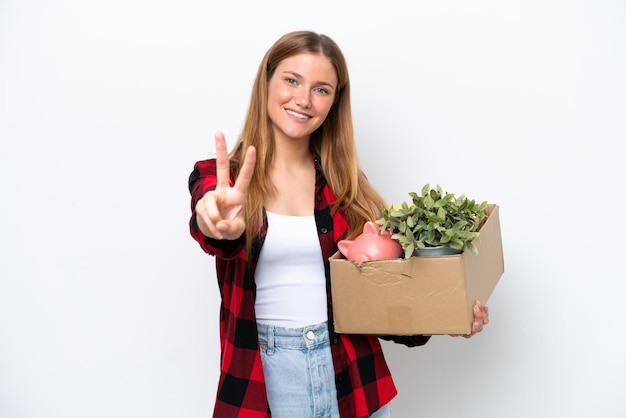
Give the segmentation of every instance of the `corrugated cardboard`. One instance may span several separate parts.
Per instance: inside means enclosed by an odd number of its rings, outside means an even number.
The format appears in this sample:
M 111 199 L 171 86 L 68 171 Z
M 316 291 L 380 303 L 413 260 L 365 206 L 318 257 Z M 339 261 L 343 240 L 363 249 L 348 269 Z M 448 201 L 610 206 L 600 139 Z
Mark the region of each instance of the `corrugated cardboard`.
M 416 257 L 364 262 L 360 265 L 345 259 L 339 251 L 330 258 L 330 266 L 335 330 L 340 333 L 405 335 L 470 334 L 473 317 L 472 307 L 476 299 L 486 305 L 504 270 L 504 266 L 499 213 L 499 206 L 489 203 L 487 210 L 488 218 L 481 228 L 479 241 L 473 242 L 478 250 L 477 256 L 467 251 L 458 255 L 435 257 Z

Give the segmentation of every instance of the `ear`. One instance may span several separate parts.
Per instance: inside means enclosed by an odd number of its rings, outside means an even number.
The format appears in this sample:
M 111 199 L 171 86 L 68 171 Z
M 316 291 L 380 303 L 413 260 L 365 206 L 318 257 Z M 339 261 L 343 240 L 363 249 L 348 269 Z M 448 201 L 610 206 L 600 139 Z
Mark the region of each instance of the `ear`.
M 341 253 L 348 259 L 348 255 L 347 255 L 352 244 L 352 240 L 340 240 L 338 243 L 338 248 Z
M 380 232 L 378 225 L 375 222 L 369 221 L 367 222 L 366 222 L 363 229 L 363 233 L 373 234 L 377 234 L 377 236 Z

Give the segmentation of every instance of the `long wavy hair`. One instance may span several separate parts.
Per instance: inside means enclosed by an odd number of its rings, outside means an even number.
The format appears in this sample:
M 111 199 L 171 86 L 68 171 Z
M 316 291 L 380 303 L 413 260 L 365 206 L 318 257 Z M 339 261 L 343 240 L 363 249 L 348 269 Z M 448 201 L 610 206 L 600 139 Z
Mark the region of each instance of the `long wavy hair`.
M 350 100 L 350 84 L 346 60 L 339 46 L 328 36 L 309 31 L 296 31 L 284 35 L 267 51 L 258 68 L 244 125 L 237 142 L 230 156 L 234 163 L 236 172 L 239 172 L 242 163 L 239 159 L 245 149 L 252 145 L 257 149 L 257 158 L 246 201 L 246 250 L 249 255 L 254 236 L 260 232 L 263 225 L 264 196 L 270 196 L 275 190 L 268 173 L 274 156 L 274 140 L 271 121 L 267 109 L 269 81 L 282 60 L 301 53 L 313 53 L 320 54 L 329 59 L 337 72 L 338 83 L 334 102 L 324 122 L 311 136 L 311 147 L 320 157 L 321 168 L 331 189 L 338 199 L 330 204 L 332 214 L 342 205 L 348 217 L 349 228 L 346 238 L 351 239 L 361 233 L 365 222 L 379 218 L 385 201 L 366 178 L 359 166 L 355 142 Z

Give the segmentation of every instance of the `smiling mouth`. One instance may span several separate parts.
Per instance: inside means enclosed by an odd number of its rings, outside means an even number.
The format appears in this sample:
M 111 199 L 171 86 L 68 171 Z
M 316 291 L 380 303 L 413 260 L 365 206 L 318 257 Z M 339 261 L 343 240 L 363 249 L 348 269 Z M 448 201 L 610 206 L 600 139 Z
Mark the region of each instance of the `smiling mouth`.
M 303 120 L 307 120 L 311 118 L 310 116 L 300 113 L 294 111 L 289 109 L 285 109 L 286 112 L 291 115 L 295 117 Z

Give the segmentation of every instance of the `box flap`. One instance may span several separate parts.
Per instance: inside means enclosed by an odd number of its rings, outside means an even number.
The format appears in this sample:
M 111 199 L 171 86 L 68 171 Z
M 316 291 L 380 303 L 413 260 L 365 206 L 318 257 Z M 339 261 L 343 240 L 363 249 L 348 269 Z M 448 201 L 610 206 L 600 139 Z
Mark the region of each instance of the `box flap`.
M 472 300 L 479 300 L 483 305 L 487 303 L 497 283 L 504 272 L 504 265 L 502 244 L 501 237 L 501 229 L 499 217 L 499 207 L 493 204 L 488 206 L 488 212 L 489 216 L 485 224 L 481 227 L 479 241 L 475 241 L 474 244 L 478 250 L 478 255 L 469 254 L 463 254 L 466 271 L 468 278 L 468 297 Z

